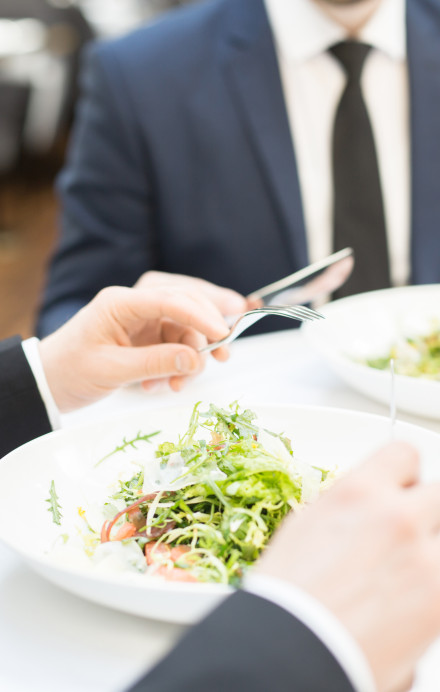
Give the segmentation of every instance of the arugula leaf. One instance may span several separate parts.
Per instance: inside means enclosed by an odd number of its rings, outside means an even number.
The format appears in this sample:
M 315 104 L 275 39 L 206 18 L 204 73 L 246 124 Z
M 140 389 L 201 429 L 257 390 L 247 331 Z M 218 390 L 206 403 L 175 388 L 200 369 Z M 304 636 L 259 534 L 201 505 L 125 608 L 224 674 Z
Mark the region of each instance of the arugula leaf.
M 110 452 L 100 459 L 95 465 L 95 468 L 102 463 L 102 462 L 118 452 L 125 452 L 128 447 L 132 448 L 137 449 L 136 443 L 141 441 L 150 443 L 150 439 L 160 433 L 160 431 L 156 431 L 152 433 L 148 434 L 143 434 L 139 431 L 135 438 L 128 440 L 124 437 L 121 445 L 115 447 L 115 449 Z
M 62 514 L 61 513 L 61 507 L 58 502 L 58 497 L 56 493 L 54 480 L 52 480 L 49 491 L 49 498 L 45 500 L 50 505 L 48 511 L 52 513 L 52 517 L 54 524 L 61 525 Z

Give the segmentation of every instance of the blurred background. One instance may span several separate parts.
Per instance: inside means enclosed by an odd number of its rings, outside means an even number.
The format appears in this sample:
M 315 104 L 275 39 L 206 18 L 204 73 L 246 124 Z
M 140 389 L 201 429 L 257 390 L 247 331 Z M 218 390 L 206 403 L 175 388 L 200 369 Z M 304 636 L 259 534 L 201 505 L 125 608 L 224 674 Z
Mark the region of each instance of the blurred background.
M 81 51 L 90 40 L 120 35 L 142 23 L 153 21 L 161 13 L 196 0 L 0 0 L 0 311 L 0 339 L 16 334 L 26 337 L 32 334 L 36 311 L 43 286 L 46 265 L 56 237 L 57 207 L 53 186 L 55 177 L 63 162 L 77 98 L 77 78 Z

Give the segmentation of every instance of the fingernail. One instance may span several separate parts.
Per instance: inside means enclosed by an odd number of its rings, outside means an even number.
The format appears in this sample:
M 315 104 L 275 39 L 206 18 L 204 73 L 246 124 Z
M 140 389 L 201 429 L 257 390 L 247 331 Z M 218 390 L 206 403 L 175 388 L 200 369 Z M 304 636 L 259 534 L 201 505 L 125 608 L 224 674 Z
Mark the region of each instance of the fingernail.
M 190 372 L 195 369 L 192 358 L 187 351 L 182 351 L 177 354 L 175 358 L 175 362 L 176 370 L 182 373 L 186 373 Z
M 236 313 L 241 312 L 246 309 L 246 300 L 241 296 L 237 294 L 233 294 L 229 296 L 228 305 L 229 310 L 232 314 Z

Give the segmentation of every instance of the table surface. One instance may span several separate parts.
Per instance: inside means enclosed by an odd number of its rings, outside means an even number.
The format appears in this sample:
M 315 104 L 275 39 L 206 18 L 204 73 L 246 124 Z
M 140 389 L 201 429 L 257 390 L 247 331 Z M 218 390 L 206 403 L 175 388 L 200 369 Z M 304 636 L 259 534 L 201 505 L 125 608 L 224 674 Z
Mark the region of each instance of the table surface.
M 63 591 L 35 574 L 8 549 L 0 544 L 0 644 L 2 652 L 0 671 L 0 692 L 120 692 L 156 661 L 172 644 L 182 631 L 183 627 L 123 614 L 88 602 Z M 63 417 L 63 428 L 105 418 L 115 412 L 143 406 L 160 407 L 169 405 L 192 404 L 201 399 L 215 402 L 242 399 L 249 403 L 296 403 L 340 407 L 387 415 L 387 408 L 371 401 L 351 390 L 309 349 L 299 330 L 240 339 L 231 346 L 231 359 L 225 364 L 219 364 L 210 358 L 205 372 L 178 394 L 163 389 L 147 394 L 139 388 L 127 388 L 96 404 Z M 440 652 L 440 645 L 436 645 L 423 667 L 414 692 L 430 692 L 440 688 L 440 673 L 435 662 Z M 399 414 L 398 418 L 440 432 L 440 422 Z

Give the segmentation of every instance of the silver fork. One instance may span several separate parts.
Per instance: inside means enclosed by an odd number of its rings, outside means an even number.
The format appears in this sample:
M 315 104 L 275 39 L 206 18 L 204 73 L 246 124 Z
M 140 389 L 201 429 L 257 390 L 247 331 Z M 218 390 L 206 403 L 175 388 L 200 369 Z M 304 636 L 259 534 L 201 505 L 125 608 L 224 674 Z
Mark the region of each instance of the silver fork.
M 267 315 L 281 316 L 300 321 L 312 321 L 324 319 L 324 315 L 314 310 L 304 306 L 297 306 L 282 305 L 278 306 L 267 306 L 248 311 L 238 317 L 232 326 L 228 335 L 220 340 L 209 344 L 198 351 L 201 352 L 209 352 L 223 345 L 229 344 L 233 341 L 248 328 Z

